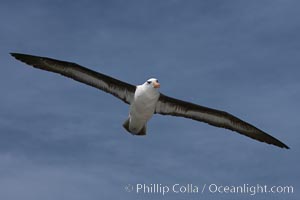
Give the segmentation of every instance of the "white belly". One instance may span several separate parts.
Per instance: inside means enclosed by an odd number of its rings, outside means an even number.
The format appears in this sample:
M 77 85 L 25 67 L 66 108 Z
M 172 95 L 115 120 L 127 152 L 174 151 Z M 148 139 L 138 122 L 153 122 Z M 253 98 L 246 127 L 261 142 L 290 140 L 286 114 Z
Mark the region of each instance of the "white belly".
M 159 93 L 157 94 L 150 94 L 146 92 L 148 91 L 139 91 L 137 90 L 134 97 L 134 101 L 132 103 L 130 107 L 130 111 L 129 116 L 130 118 L 129 129 L 134 132 L 139 132 L 147 122 L 153 115 L 155 111 L 155 107 L 158 99 L 159 97 Z

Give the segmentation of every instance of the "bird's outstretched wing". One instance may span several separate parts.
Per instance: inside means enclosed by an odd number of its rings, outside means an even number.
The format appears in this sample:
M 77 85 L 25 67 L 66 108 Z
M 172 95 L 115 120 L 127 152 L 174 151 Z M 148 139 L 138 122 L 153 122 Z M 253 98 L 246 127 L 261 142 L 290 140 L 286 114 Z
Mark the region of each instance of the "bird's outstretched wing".
M 166 115 L 170 115 L 183 117 L 207 123 L 214 126 L 229 129 L 259 141 L 275 145 L 279 147 L 289 149 L 289 147 L 277 139 L 259 129 L 252 125 L 226 112 L 213 109 L 191 103 L 183 101 L 161 94 L 160 93 L 160 97 L 158 101 L 156 106 L 155 113 Z
M 111 94 L 125 102 L 125 103 L 130 104 L 133 98 L 136 86 L 126 83 L 108 76 L 91 70 L 87 68 L 81 66 L 75 63 L 57 60 L 51 58 L 34 56 L 30 55 L 15 53 L 11 53 L 12 56 L 21 61 L 36 68 L 53 72 L 58 73 L 62 75 L 91 86 L 99 89 Z

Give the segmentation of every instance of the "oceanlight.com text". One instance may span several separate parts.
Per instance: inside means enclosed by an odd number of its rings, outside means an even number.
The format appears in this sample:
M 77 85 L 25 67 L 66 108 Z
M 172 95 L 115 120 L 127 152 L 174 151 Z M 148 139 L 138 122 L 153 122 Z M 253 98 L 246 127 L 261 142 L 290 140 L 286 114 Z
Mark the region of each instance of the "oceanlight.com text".
M 252 196 L 258 194 L 264 194 L 262 193 L 269 194 L 294 194 L 294 187 L 290 185 L 281 186 L 279 185 L 275 186 L 271 186 L 260 184 L 249 184 L 233 185 L 213 184 L 215 183 L 207 184 L 177 184 L 179 183 L 171 184 L 152 184 L 138 183 L 136 184 L 129 184 L 125 186 L 125 191 L 134 193 L 139 194 L 147 194 L 162 195 L 166 195 L 171 193 L 176 194 L 202 194 L 206 193 L 217 194 L 243 194 Z

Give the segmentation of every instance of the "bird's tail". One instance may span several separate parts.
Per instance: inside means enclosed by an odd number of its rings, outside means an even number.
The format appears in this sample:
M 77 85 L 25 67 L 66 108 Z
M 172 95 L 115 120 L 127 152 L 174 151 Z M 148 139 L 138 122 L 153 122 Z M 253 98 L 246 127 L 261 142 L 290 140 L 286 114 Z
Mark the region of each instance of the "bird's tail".
M 129 127 L 130 121 L 129 117 L 123 124 L 123 126 L 127 131 L 133 135 L 144 136 L 146 135 L 146 123 L 141 130 L 137 133 L 135 133 L 131 131 L 130 131 Z

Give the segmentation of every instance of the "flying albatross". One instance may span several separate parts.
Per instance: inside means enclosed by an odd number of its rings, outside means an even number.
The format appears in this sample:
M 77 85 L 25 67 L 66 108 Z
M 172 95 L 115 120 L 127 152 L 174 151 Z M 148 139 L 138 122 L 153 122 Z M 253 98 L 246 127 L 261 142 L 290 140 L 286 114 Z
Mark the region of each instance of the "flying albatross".
M 129 114 L 128 119 L 124 122 L 123 127 L 129 132 L 134 135 L 146 135 L 146 126 L 149 119 L 155 114 L 179 116 L 207 123 L 214 126 L 232 130 L 256 140 L 277 146 L 283 148 L 289 149 L 289 147 L 282 142 L 261 130 L 250 124 L 226 112 L 194 104 L 167 96 L 159 92 L 160 84 L 157 79 L 151 78 L 141 85 L 135 86 L 108 76 L 91 70 L 74 63 L 52 59 L 53 58 L 41 57 L 16 53 L 11 53 L 12 56 L 21 61 L 36 68 L 60 74 L 104 91 L 111 94 L 130 105 Z

